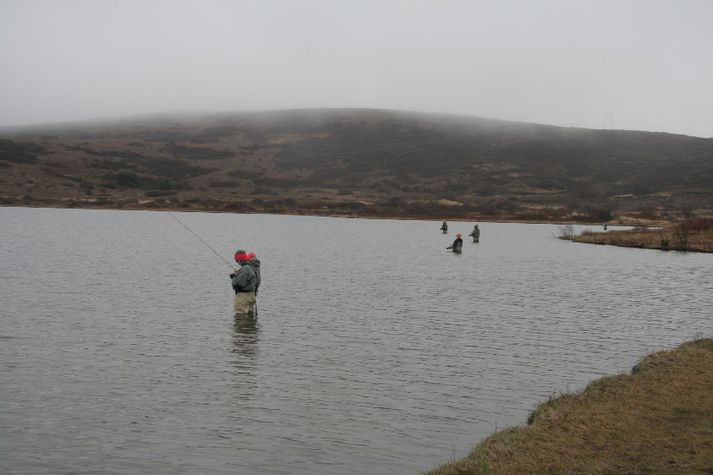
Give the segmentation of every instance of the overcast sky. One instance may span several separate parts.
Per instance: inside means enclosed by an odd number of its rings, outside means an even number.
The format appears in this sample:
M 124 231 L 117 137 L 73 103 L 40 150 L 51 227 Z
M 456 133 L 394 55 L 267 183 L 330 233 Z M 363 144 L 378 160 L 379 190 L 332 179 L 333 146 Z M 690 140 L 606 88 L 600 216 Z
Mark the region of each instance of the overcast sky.
M 0 126 L 180 111 L 230 111 L 326 107 L 358 107 L 458 113 L 503 119 L 581 127 L 651 130 L 713 137 L 713 0 L 430 0 L 254 0 L 0 0 Z

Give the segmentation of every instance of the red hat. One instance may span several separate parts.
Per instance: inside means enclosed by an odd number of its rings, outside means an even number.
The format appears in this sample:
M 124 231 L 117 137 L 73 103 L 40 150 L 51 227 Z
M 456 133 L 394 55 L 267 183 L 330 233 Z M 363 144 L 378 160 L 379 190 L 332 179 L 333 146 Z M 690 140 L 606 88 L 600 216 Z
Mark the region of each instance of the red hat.
M 253 257 L 255 257 L 255 254 L 251 252 L 252 253 L 247 253 L 243 250 L 239 250 L 235 252 L 234 258 L 236 262 L 244 262 L 249 260 Z

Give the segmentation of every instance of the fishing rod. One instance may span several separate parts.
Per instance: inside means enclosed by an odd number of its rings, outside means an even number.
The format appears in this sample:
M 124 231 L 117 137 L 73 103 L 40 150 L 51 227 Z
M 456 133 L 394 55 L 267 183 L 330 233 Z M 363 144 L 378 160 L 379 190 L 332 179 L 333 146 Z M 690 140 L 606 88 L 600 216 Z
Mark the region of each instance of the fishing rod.
M 212 247 L 197 234 L 188 226 L 177 217 L 174 213 L 167 209 L 168 214 L 195 237 L 210 250 L 228 266 L 234 271 L 238 270 L 234 266 L 222 256 Z M 162 208 L 160 204 L 150 197 L 146 197 L 160 208 Z
M 168 211 L 169 215 L 173 218 L 186 229 L 210 250 L 217 256 L 227 265 L 234 271 L 237 270 L 233 266 L 214 249 L 197 234 L 184 223 L 176 216 L 170 211 Z
M 211 246 L 196 233 L 188 226 L 183 222 L 172 212 L 168 210 L 168 214 L 195 237 L 218 257 L 234 272 L 237 272 L 237 269 L 224 258 Z M 256 317 L 258 312 L 258 308 L 257 289 L 255 291 L 254 314 Z M 160 207 L 160 206 L 154 199 L 148 198 L 155 204 Z M 233 274 L 230 275 L 233 277 Z

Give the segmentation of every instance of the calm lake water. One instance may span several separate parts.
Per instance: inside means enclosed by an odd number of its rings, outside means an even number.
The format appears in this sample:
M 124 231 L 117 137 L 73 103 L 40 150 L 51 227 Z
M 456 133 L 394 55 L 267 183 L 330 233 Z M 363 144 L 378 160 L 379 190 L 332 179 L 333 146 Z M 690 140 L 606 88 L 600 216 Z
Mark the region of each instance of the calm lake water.
M 449 235 L 439 233 L 440 222 L 194 213 L 175 214 L 228 260 L 238 247 L 256 251 L 263 264 L 258 320 L 234 319 L 228 267 L 166 212 L 106 211 L 0 208 L 0 473 L 264 473 L 415 474 L 467 453 L 472 445 L 498 428 L 524 423 L 533 407 L 555 393 L 579 390 L 598 376 L 628 371 L 642 355 L 697 337 L 712 336 L 713 255 L 671 253 L 570 243 L 554 239 L 558 226 L 481 223 L 481 243 L 466 242 L 462 256 L 444 251 L 458 232 L 468 235 L 473 223 L 451 222 Z

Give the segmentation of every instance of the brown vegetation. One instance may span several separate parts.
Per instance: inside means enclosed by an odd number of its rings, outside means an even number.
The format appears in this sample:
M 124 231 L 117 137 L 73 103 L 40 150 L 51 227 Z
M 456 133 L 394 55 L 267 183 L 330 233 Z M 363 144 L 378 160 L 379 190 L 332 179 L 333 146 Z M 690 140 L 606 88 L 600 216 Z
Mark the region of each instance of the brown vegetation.
M 375 110 L 300 110 L 82 125 L 16 131 L 0 136 L 0 203 L 20 205 L 142 208 L 148 191 L 172 189 L 177 192 L 162 204 L 170 208 L 205 210 L 233 209 L 237 202 L 243 212 L 276 212 L 370 216 L 572 222 L 621 222 L 635 217 L 650 222 L 668 221 L 688 213 L 713 216 L 713 140 L 667 134 L 608 130 L 590 130 L 498 121 L 472 117 Z
M 592 383 L 581 393 L 560 396 L 541 405 L 531 414 L 526 427 L 512 428 L 496 433 L 478 444 L 467 458 L 447 464 L 433 471 L 431 475 L 471 474 L 576 473 L 655 473 L 660 474 L 697 473 L 713 473 L 713 339 L 705 339 L 684 344 L 673 351 L 655 353 L 643 359 L 629 374 L 602 378 Z
M 651 229 L 641 228 L 624 231 L 612 231 L 603 233 L 585 232 L 580 235 L 561 236 L 563 238 L 578 242 L 653 249 L 701 252 L 713 252 L 713 219 L 705 218 L 690 218 L 659 229 Z

